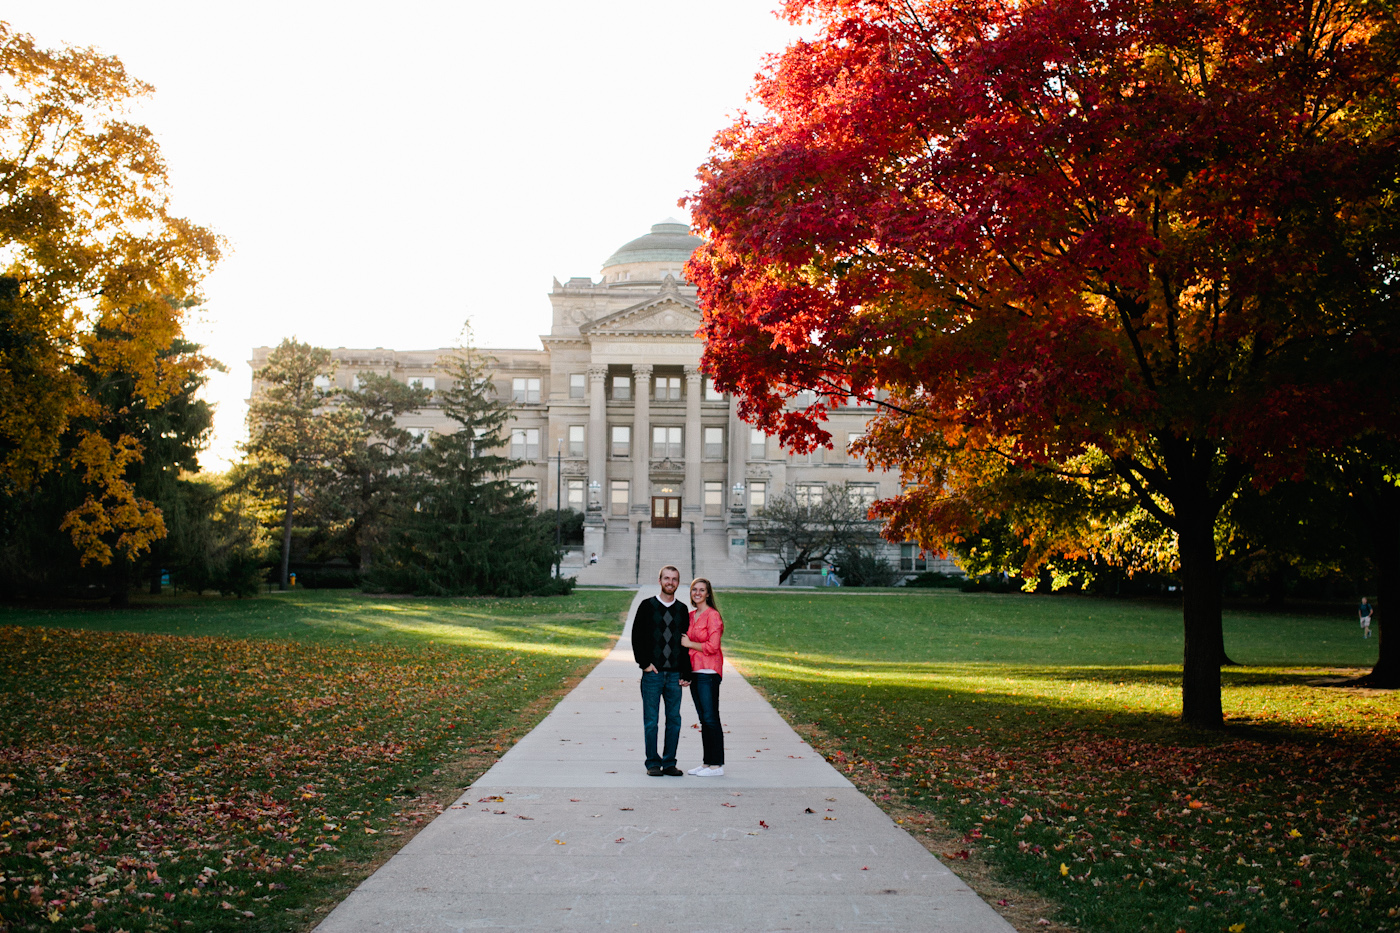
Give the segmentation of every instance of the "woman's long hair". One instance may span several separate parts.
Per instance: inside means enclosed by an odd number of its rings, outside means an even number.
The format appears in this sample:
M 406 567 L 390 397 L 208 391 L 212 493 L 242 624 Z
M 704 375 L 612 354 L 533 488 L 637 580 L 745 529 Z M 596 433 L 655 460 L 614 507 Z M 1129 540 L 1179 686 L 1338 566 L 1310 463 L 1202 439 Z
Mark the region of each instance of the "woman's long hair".
M 711 582 L 706 578 L 696 577 L 690 585 L 691 589 L 697 583 L 703 583 L 706 587 L 706 604 L 717 611 L 718 609 L 714 594 L 714 590 Z

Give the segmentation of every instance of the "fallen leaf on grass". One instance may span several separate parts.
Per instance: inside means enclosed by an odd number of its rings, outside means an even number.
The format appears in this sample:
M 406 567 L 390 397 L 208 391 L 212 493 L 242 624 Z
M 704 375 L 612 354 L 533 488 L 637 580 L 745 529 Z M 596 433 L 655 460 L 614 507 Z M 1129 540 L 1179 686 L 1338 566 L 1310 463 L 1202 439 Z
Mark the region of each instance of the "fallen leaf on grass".
M 811 814 L 815 814 L 816 811 L 809 807 L 804 809 L 804 813 Z
M 504 798 L 502 796 L 494 795 L 492 796 L 487 796 L 479 799 L 478 802 L 504 802 Z
M 614 841 L 617 843 L 622 843 L 626 841 L 624 837 L 619 837 Z
M 762 820 L 759 821 L 759 826 L 764 829 L 770 828 L 766 822 Z
M 624 811 L 631 811 L 635 809 L 631 807 L 630 807 L 623 807 L 619 808 L 619 810 Z
M 727 802 L 721 802 L 721 806 L 732 808 L 736 808 L 737 805 Z
M 556 845 L 566 845 L 567 843 L 563 841 L 556 839 L 554 841 Z
M 528 816 L 520 815 L 516 815 L 516 819 L 527 820 L 533 820 L 533 818 Z

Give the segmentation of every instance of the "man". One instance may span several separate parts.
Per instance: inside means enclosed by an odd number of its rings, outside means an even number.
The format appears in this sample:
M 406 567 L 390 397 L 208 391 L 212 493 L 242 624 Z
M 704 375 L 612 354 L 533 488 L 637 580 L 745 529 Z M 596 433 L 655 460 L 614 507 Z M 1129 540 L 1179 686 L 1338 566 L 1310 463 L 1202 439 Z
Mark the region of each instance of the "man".
M 1368 603 L 1368 598 L 1363 596 L 1358 611 L 1359 619 L 1363 634 L 1363 638 L 1369 638 L 1373 611 L 1373 607 Z
M 683 687 L 689 686 L 691 667 L 689 652 L 680 641 L 688 629 L 689 615 L 685 604 L 674 597 L 680 582 L 679 568 L 669 565 L 661 569 L 659 579 L 661 595 L 644 600 L 639 606 L 632 627 L 632 645 L 635 659 L 642 671 L 641 686 L 647 774 L 651 776 L 680 776 L 684 773 L 676 767 L 678 743 L 681 729 L 680 708 Z M 657 749 L 658 704 L 664 700 L 666 717 L 664 747 L 660 755 Z

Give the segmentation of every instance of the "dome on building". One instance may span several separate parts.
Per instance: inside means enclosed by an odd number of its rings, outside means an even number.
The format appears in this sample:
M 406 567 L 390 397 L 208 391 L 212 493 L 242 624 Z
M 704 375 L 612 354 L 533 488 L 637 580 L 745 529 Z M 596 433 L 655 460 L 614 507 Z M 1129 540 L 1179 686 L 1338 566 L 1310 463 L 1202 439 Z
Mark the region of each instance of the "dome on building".
M 641 263 L 685 263 L 703 240 L 689 233 L 689 225 L 671 217 L 662 222 L 652 225 L 650 233 L 624 244 L 604 263 L 602 268 L 606 278 L 607 270 L 619 266 L 631 266 Z

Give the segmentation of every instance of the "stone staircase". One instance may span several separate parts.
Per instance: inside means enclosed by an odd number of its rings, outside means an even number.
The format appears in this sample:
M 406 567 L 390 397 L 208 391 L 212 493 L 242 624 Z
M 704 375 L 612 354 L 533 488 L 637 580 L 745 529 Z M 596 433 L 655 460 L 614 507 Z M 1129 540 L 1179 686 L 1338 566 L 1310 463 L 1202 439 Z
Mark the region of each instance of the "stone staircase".
M 778 570 L 766 568 L 762 562 L 754 561 L 747 567 L 729 558 L 726 540 L 723 536 L 695 534 L 693 553 L 691 527 L 687 522 L 679 529 L 655 529 L 643 526 L 639 543 L 637 530 L 625 528 L 608 529 L 599 563 L 574 568 L 566 567 L 566 573 L 577 574 L 579 584 L 628 586 L 655 582 L 662 566 L 672 565 L 680 569 L 683 587 L 695 576 L 708 577 L 717 589 L 727 586 L 776 586 Z

